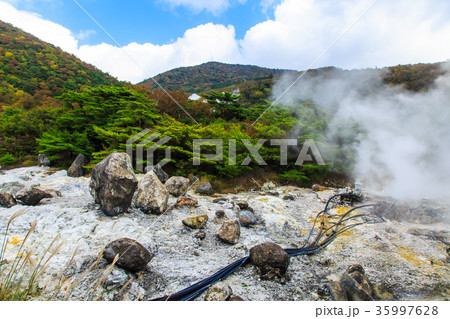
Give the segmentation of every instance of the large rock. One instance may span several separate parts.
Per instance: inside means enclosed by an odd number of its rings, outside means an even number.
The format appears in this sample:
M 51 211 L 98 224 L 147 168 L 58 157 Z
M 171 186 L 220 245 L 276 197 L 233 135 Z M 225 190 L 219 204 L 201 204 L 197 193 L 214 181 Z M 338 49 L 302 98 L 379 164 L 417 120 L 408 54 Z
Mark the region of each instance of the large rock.
M 214 191 L 211 184 L 209 182 L 205 182 L 200 184 L 199 185 L 196 189 L 196 192 L 203 195 L 213 195 L 214 193 Z
M 232 244 L 236 244 L 238 241 L 240 237 L 240 226 L 238 221 L 225 221 L 221 228 L 219 229 L 217 233 L 217 237 L 222 241 L 226 243 Z
M 43 154 L 38 154 L 38 158 L 39 166 L 50 166 L 51 163 L 47 155 Z
M 92 171 L 90 183 L 90 191 L 96 203 L 100 204 L 103 212 L 109 216 L 114 216 L 127 211 L 131 203 L 137 184 L 137 179 L 133 171 L 130 157 L 125 153 L 114 152 L 97 164 Z
M 8 193 L 0 193 L 0 207 L 10 208 L 16 205 L 16 201 L 13 197 L 13 196 Z
M 260 273 L 262 279 L 266 279 L 270 280 L 279 278 L 286 273 L 287 269 L 289 265 L 289 257 L 285 250 L 278 245 L 270 242 L 268 242 L 255 246 L 250 249 L 250 258 L 252 263 L 259 269 Z
M 169 179 L 169 175 L 161 168 L 159 164 L 158 164 L 154 166 L 147 166 L 145 169 L 146 173 L 150 171 L 153 171 L 157 176 L 162 183 L 164 183 Z
M 51 194 L 47 192 L 34 187 L 32 188 L 27 188 L 20 191 L 16 194 L 15 198 L 20 201 L 25 205 L 29 205 L 34 206 L 38 205 L 42 199 L 47 198 L 52 198 Z
M 209 288 L 207 292 L 205 297 L 205 301 L 226 301 L 230 298 L 232 294 L 232 290 L 230 286 L 222 282 L 218 282 Z
M 193 229 L 199 229 L 206 225 L 206 224 L 208 220 L 208 215 L 200 215 L 198 216 L 188 217 L 182 220 L 182 223 L 187 226 Z
M 25 184 L 20 183 L 16 181 L 12 182 L 8 182 L 1 184 L 0 185 L 0 192 L 3 193 L 8 193 L 12 195 L 13 196 L 23 189 L 26 188 Z
M 121 238 L 110 243 L 106 246 L 103 253 L 103 257 L 110 262 L 112 262 L 117 254 L 119 254 L 119 258 L 116 263 L 116 265 L 124 269 L 128 270 L 132 272 L 136 272 L 145 269 L 147 264 L 150 262 L 153 256 L 147 249 L 138 242 L 132 239 L 126 238 Z
M 138 183 L 138 187 L 136 201 L 135 205 L 145 213 L 162 214 L 167 208 L 167 204 L 169 196 L 169 193 L 153 171 L 148 171 L 144 176 Z
M 80 177 L 84 175 L 85 171 L 83 166 L 84 166 L 88 164 L 88 160 L 84 155 L 80 153 L 76 158 L 67 171 L 67 175 L 71 177 Z
M 189 179 L 187 178 L 182 177 L 178 176 L 172 176 L 164 184 L 169 193 L 177 197 L 181 195 L 187 191 L 189 184 Z
M 367 301 L 384 299 L 378 293 L 375 286 L 370 281 L 363 268 L 360 264 L 354 264 L 347 269 L 340 279 L 329 275 L 329 277 L 331 292 L 333 299 L 339 301 Z M 383 297 L 390 300 L 392 296 L 385 292 Z

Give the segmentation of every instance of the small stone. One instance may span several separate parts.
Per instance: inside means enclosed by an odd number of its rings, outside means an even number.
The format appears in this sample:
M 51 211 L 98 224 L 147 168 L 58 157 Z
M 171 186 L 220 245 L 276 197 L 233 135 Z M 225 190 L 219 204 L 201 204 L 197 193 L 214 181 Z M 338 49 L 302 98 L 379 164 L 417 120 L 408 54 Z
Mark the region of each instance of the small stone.
M 232 290 L 230 286 L 222 282 L 219 282 L 214 285 L 208 289 L 208 290 L 205 297 L 205 301 L 224 301 L 229 300 L 232 294 Z
M 292 194 L 286 194 L 283 198 L 283 200 L 295 200 L 295 196 Z
M 185 196 L 182 196 L 178 197 L 176 206 L 181 207 L 181 206 L 196 207 L 198 206 L 198 201 L 192 198 Z
M 250 249 L 250 256 L 251 262 L 260 270 L 261 279 L 266 279 L 270 280 L 277 279 L 281 278 L 286 272 L 289 265 L 289 257 L 285 250 L 278 245 L 270 242 L 267 242 L 262 244 L 255 246 Z
M 206 233 L 203 231 L 198 231 L 194 236 L 194 237 L 199 239 L 202 240 L 206 238 Z
M 128 275 L 121 269 L 113 268 L 112 272 L 109 275 L 106 279 L 104 285 L 107 290 L 111 290 L 119 288 L 126 284 L 128 280 Z
M 227 301 L 245 301 L 242 297 L 238 296 L 233 296 Z
M 272 196 L 279 196 L 279 193 L 276 191 L 266 191 L 266 194 Z
M 244 227 L 249 227 L 255 224 L 256 223 L 256 219 L 254 215 L 249 211 L 247 210 L 242 210 L 244 211 L 240 211 L 237 216 L 241 225 Z
M 16 205 L 17 204 L 16 201 L 11 194 L 7 193 L 0 193 L 0 207 L 10 208 Z
M 182 177 L 178 176 L 172 176 L 164 184 L 169 193 L 177 197 L 183 194 L 187 191 L 189 184 L 189 179 L 187 178 Z
M 269 182 L 264 183 L 262 188 L 263 190 L 267 190 L 275 188 L 276 186 L 273 182 L 269 181 Z
M 52 194 L 34 187 L 29 189 L 25 189 L 16 194 L 16 199 L 20 201 L 25 205 L 29 205 L 34 206 L 38 205 L 42 199 L 47 198 L 52 198 Z
M 164 183 L 169 179 L 169 175 L 163 170 L 159 164 L 158 164 L 154 166 L 148 166 L 145 168 L 145 172 L 153 171 L 161 182 Z
M 239 222 L 235 220 L 236 221 L 225 221 L 224 223 L 217 233 L 217 237 L 222 241 L 229 244 L 235 244 L 238 242 L 240 235 L 240 227 Z
M 324 191 L 326 188 L 325 187 L 318 184 L 314 184 L 313 186 L 312 184 L 312 190 L 316 192 L 319 191 Z
M 204 195 L 213 195 L 214 193 L 214 191 L 211 184 L 209 182 L 205 182 L 200 184 L 199 185 L 196 190 L 197 193 Z
M 217 210 L 215 214 L 217 218 L 224 218 L 225 216 L 225 211 L 223 210 Z
M 241 201 L 237 201 L 236 204 L 241 210 L 247 209 L 249 206 L 248 202 L 243 200 L 239 200 Z
M 197 251 L 195 251 L 193 252 L 194 256 L 200 256 L 200 253 Z
M 220 198 L 215 198 L 213 201 L 213 203 L 220 203 L 228 201 L 228 199 L 223 197 L 218 197 Z
M 197 229 L 202 228 L 206 224 L 208 220 L 208 216 L 206 215 L 198 215 L 200 216 L 189 217 L 182 220 L 182 223 L 187 226 L 193 229 Z
M 104 248 L 103 256 L 108 262 L 112 262 L 117 254 L 119 254 L 119 258 L 116 264 L 117 266 L 132 272 L 136 272 L 145 269 L 147 265 L 151 260 L 153 256 L 147 249 L 138 242 L 132 239 L 126 238 L 121 238 L 110 243 Z
M 88 164 L 88 160 L 84 155 L 80 153 L 76 158 L 67 171 L 67 175 L 70 177 L 80 177 L 84 175 L 85 171 L 84 166 Z
M 50 166 L 51 163 L 47 155 L 45 154 L 38 154 L 38 158 L 39 166 L 43 166 L 46 167 Z

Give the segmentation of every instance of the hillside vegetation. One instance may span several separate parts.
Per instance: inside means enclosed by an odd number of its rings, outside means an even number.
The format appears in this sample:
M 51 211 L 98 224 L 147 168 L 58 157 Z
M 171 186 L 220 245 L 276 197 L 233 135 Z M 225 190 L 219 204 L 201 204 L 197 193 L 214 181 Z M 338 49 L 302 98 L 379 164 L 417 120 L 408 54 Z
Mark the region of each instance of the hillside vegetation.
M 34 164 L 38 152 L 48 154 L 54 166 L 67 167 L 79 152 L 91 159 L 91 166 L 113 151 L 125 151 L 127 139 L 147 128 L 170 138 L 169 142 L 155 152 L 155 160 L 162 159 L 167 148 L 171 148 L 171 161 L 165 168 L 170 174 L 187 176 L 191 173 L 215 181 L 219 189 L 229 183 L 218 181 L 236 178 L 243 180 L 245 176 L 256 176 L 261 169 L 256 158 L 247 150 L 262 140 L 267 141 L 257 149 L 265 163 L 264 174 L 270 174 L 287 183 L 309 185 L 337 174 L 346 175 L 352 167 L 354 153 L 350 145 L 356 141 L 331 141 L 327 139 L 328 124 L 333 114 L 308 100 L 294 101 L 288 104 L 271 106 L 270 99 L 275 81 L 284 71 L 249 66 L 208 63 L 200 66 L 169 71 L 170 81 L 162 84 L 178 91 L 169 91 L 170 96 L 160 90 L 144 85 L 135 85 L 119 82 L 73 56 L 5 23 L 0 23 L 0 31 L 0 162 L 2 166 Z M 406 89 L 417 91 L 428 89 L 442 72 L 437 63 L 405 66 L 398 66 L 370 72 L 383 72 L 385 85 L 401 85 Z M 200 156 L 200 165 L 192 165 L 196 156 L 193 143 L 195 139 L 223 139 L 223 158 L 212 159 Z M 297 156 L 304 143 L 312 138 L 322 153 L 327 155 L 323 167 L 310 161 L 296 166 Z M 269 139 L 296 138 L 298 146 L 290 148 L 287 157 L 287 165 L 280 165 L 280 146 L 269 144 Z M 347 71 L 329 67 L 309 71 L 307 76 L 316 80 L 333 73 L 351 74 L 359 71 Z M 187 98 L 192 91 L 202 92 L 203 100 L 192 101 Z M 215 149 L 210 145 L 203 145 L 202 153 L 214 153 Z M 235 83 L 225 88 L 211 90 L 231 83 Z M 250 159 L 249 165 L 240 165 L 247 162 L 247 155 Z M 357 137 L 359 128 L 353 127 Z M 232 93 L 238 87 L 239 94 Z M 228 142 L 236 139 L 235 145 Z
M 103 85 L 112 85 L 118 83 L 116 79 L 100 71 L 93 66 L 83 62 L 74 56 L 50 44 L 46 43 L 27 33 L 6 23 L 0 21 L 0 104 L 5 105 L 17 105 L 30 109 L 37 106 L 45 106 L 54 105 L 55 101 L 51 99 L 69 90 L 76 90 Z

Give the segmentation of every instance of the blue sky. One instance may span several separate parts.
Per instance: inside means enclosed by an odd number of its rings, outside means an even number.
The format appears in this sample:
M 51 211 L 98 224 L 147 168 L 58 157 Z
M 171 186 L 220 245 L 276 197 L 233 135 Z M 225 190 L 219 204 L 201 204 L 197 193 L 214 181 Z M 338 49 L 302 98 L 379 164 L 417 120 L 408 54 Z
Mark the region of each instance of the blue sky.
M 137 0 L 77 0 L 122 46 L 131 42 L 143 43 L 148 42 L 161 45 L 170 43 L 179 37 L 183 36 L 184 32 L 199 25 L 211 22 L 217 24 L 234 25 L 237 38 L 242 38 L 247 30 L 251 27 L 273 15 L 273 5 L 277 1 L 265 1 L 272 4 L 268 9 L 261 1 L 230 1 L 226 8 L 207 8 L 201 9 L 188 5 L 174 5 L 171 1 Z M 37 13 L 46 19 L 62 25 L 77 34 L 87 34 L 86 38 L 79 39 L 81 44 L 95 44 L 103 42 L 114 44 L 110 38 L 96 26 L 94 22 L 71 0 L 60 1 L 40 0 L 6 0 L 19 9 Z
M 259 65 L 266 67 L 303 70 L 310 67 L 335 66 L 348 69 L 385 66 L 410 63 L 446 61 L 450 56 L 450 4 L 445 0 L 414 0 L 414 5 L 408 0 L 184 0 L 77 0 L 124 48 L 118 47 L 77 5 L 74 0 L 0 0 L 0 19 L 25 30 L 48 42 L 54 44 L 120 79 L 135 83 L 173 68 L 194 65 L 210 61 Z

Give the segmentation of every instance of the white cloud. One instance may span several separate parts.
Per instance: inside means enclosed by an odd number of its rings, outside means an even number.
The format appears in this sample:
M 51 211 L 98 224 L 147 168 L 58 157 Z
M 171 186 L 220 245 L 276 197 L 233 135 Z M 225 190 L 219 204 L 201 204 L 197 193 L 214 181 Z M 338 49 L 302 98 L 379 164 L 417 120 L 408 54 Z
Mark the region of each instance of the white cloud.
M 79 33 L 75 34 L 75 37 L 80 40 L 84 40 L 88 38 L 92 35 L 96 34 L 96 31 L 94 30 L 81 30 Z
M 12 5 L 3 1 L 0 1 L 0 20 L 10 23 L 23 30 L 34 35 L 42 40 L 53 44 L 68 52 L 75 54 L 77 52 L 78 42 L 72 34 L 70 30 L 58 24 L 44 19 L 39 15 L 35 13 L 15 9 Z
M 176 67 L 194 65 L 210 61 L 235 62 L 235 58 L 239 55 L 239 49 L 235 37 L 234 27 L 230 26 L 216 25 L 209 23 L 186 31 L 184 35 L 171 44 L 165 45 L 154 45 L 149 43 L 143 44 L 131 43 L 121 49 L 115 46 L 103 43 L 95 46 L 84 45 L 79 48 L 78 55 L 84 60 L 95 65 L 101 69 L 110 73 L 122 80 L 127 80 L 135 83 L 154 75 Z
M 261 8 L 262 6 L 262 11 L 263 13 L 267 13 L 269 10 L 269 9 L 273 7 L 276 2 L 279 2 L 279 0 L 261 0 L 260 3 Z
M 416 0 L 413 5 L 406 0 L 378 1 L 318 62 L 314 67 L 332 65 L 347 68 L 355 68 L 391 65 L 402 63 L 428 62 L 443 61 L 450 57 L 450 25 L 448 4 L 437 0 Z M 260 65 L 289 68 L 305 69 L 329 46 L 333 43 L 346 28 L 356 21 L 362 12 L 368 7 L 372 0 L 359 1 L 355 0 L 341 1 L 297 0 L 286 0 L 276 7 L 274 20 L 269 20 L 256 25 L 249 30 L 241 42 L 243 59 Z
M 160 2 L 170 5 L 172 7 L 183 6 L 193 10 L 193 11 L 198 12 L 204 10 L 209 11 L 215 14 L 221 13 L 230 6 L 230 0 L 160 0 Z

